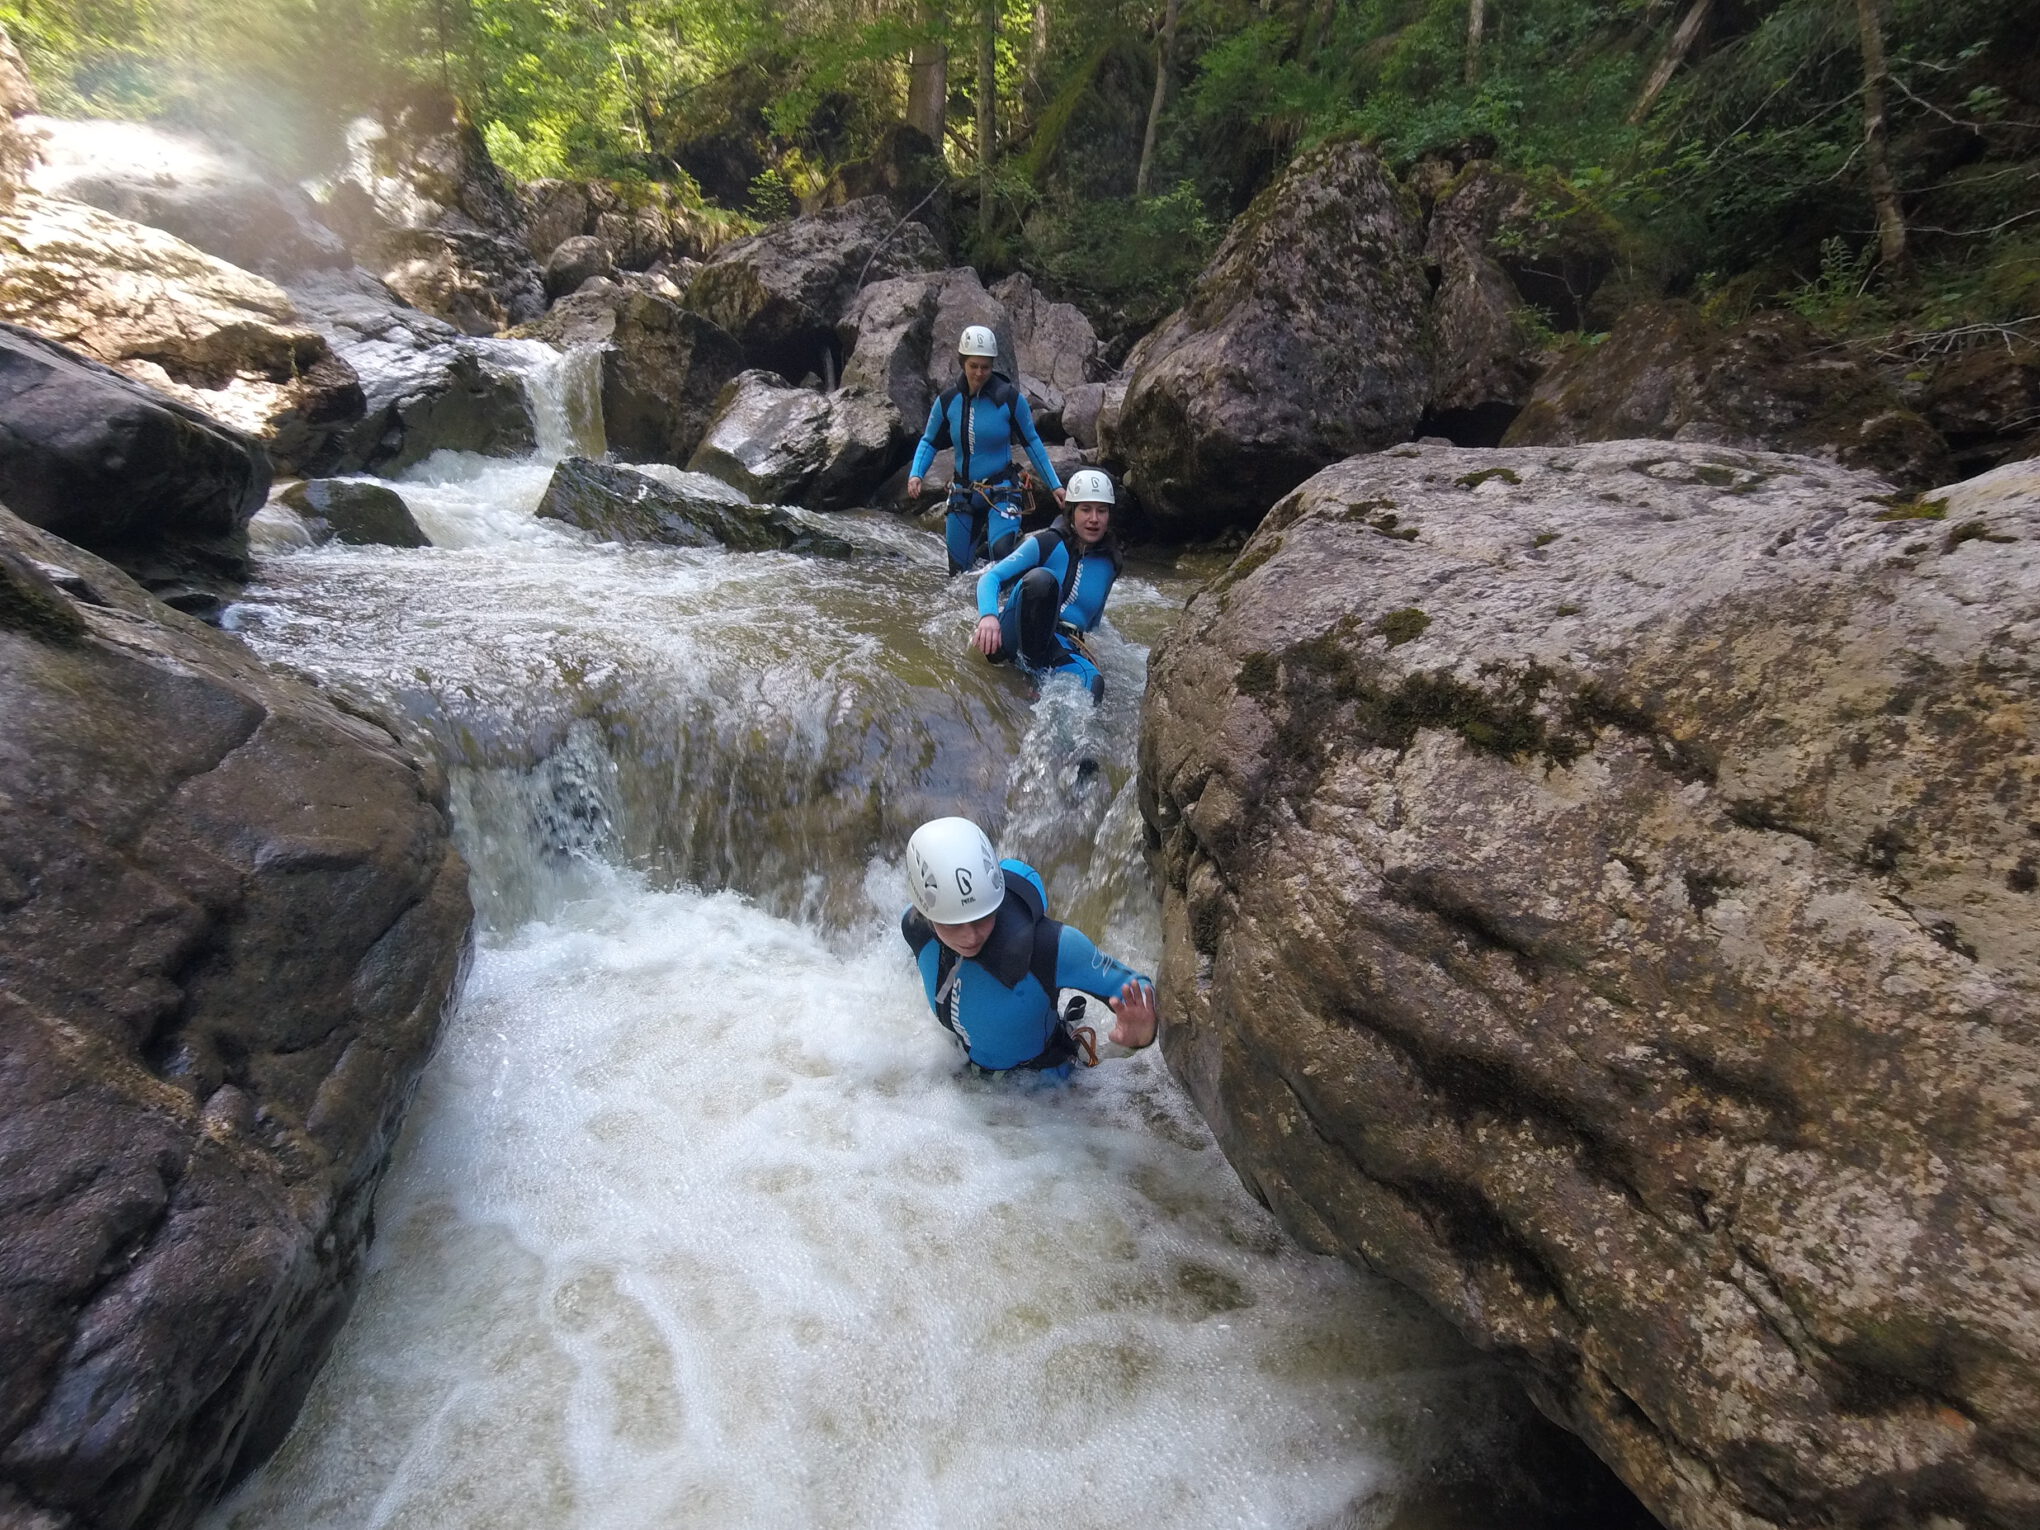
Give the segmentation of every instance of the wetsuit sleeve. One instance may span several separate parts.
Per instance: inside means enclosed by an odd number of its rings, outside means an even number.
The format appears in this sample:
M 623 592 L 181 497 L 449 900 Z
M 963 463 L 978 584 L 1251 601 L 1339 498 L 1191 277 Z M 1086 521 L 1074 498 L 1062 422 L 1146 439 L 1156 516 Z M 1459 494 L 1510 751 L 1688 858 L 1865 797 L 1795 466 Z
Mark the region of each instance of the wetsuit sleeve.
M 1025 392 L 1016 387 L 1013 414 L 1014 421 L 1037 472 L 1050 490 L 1061 489 L 1062 484 L 1049 458 L 1046 446 L 1039 437 Z
M 932 463 L 937 450 L 936 441 L 942 427 L 942 399 L 939 394 L 931 403 L 928 419 L 910 466 L 910 477 L 924 477 Z
M 1117 998 L 1123 986 L 1129 982 L 1152 983 L 1151 978 L 1130 968 L 1099 951 L 1088 937 L 1074 927 L 1065 925 L 1060 938 L 1057 960 L 1057 985 L 1062 988 L 1073 988 L 1103 998 Z
M 977 603 L 980 617 L 997 615 L 999 611 L 999 596 L 1002 588 L 1037 565 L 1040 560 L 1040 550 L 1036 536 L 1026 536 L 1004 559 L 989 566 L 980 576 L 977 587 Z

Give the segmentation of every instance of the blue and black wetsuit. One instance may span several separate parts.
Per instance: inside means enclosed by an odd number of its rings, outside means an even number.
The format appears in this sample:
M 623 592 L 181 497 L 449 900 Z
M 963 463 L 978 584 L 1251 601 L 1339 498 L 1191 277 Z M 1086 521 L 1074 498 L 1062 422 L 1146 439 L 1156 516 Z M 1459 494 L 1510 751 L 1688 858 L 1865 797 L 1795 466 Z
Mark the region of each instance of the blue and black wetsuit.
M 914 952 L 935 1018 L 961 1042 L 973 1067 L 986 1072 L 1029 1070 L 1066 1076 L 1076 1055 L 1055 1007 L 1059 989 L 1070 988 L 1105 999 L 1116 998 L 1125 984 L 1150 980 L 1099 951 L 1084 933 L 1046 917 L 1044 887 L 1037 872 L 1023 862 L 1007 858 L 1000 863 L 1007 874 L 1006 896 L 995 914 L 993 931 L 976 957 L 960 958 L 941 943 L 928 919 L 911 908 L 902 917 L 902 932 Z
M 1110 533 L 1086 550 L 1061 516 L 1048 528 L 1030 535 L 980 575 L 977 590 L 979 616 L 998 616 L 1002 630 L 1001 658 L 1012 658 L 1033 672 L 1069 671 L 1081 677 L 1096 700 L 1103 700 L 1104 679 L 1083 649 L 1082 638 L 1100 622 L 1107 599 L 1121 568 L 1116 540 Z
M 1025 393 L 1002 374 L 994 372 L 974 398 L 961 378 L 936 397 L 910 468 L 910 477 L 924 477 L 938 449 L 952 447 L 956 468 L 951 486 L 945 530 L 951 573 L 963 571 L 980 555 L 1002 558 L 1020 534 L 1019 486 L 1013 458 L 1014 442 L 1023 443 L 1041 480 L 1052 490 L 1062 486 L 1036 429 Z

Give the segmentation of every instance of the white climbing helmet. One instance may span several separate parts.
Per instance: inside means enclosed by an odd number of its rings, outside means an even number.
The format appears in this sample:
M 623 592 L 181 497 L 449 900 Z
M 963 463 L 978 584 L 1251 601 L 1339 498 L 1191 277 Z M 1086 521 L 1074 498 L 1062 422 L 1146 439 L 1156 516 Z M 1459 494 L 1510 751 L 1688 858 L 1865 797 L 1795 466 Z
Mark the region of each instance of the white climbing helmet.
M 1110 476 L 1102 470 L 1086 468 L 1073 472 L 1066 486 L 1066 499 L 1070 504 L 1085 503 L 1101 503 L 1109 506 L 1117 502 Z
M 1005 876 L 988 838 L 976 824 L 962 817 L 945 817 L 928 822 L 915 831 L 908 842 L 905 872 L 911 901 L 924 917 L 937 924 L 967 924 L 993 913 L 1005 899 Z
M 958 343 L 958 354 L 963 357 L 977 357 L 996 358 L 998 354 L 997 338 L 989 327 L 981 325 L 971 325 L 964 328 Z

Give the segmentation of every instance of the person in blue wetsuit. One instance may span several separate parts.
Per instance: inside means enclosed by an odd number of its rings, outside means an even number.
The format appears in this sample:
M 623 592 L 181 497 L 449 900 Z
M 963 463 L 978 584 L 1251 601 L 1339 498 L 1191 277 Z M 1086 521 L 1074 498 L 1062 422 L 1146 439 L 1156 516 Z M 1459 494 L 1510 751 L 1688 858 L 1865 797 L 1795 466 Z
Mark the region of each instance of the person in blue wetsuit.
M 1044 885 L 1035 870 L 1019 860 L 999 860 L 984 833 L 967 818 L 947 817 L 924 824 L 910 837 L 905 875 L 913 906 L 902 915 L 902 932 L 915 957 L 935 1017 L 963 1047 L 972 1071 L 990 1074 L 1029 1072 L 1066 1077 L 1081 1054 L 1095 1062 L 1095 1045 L 1089 1027 L 1078 1027 L 1056 1009 L 1060 989 L 1074 989 L 1105 1001 L 1116 1019 L 1108 1040 L 1136 1050 L 1153 1042 L 1158 1024 L 1152 980 L 1099 951 L 1084 933 L 1046 917 Z
M 1084 649 L 1083 637 L 1097 626 L 1120 568 L 1120 554 L 1109 524 L 1115 494 L 1109 475 L 1094 468 L 1073 473 L 1068 490 L 1068 514 L 1049 528 L 1031 535 L 980 575 L 977 588 L 979 619 L 972 638 L 973 647 L 995 661 L 1014 661 L 1034 674 L 1069 672 L 1083 680 L 1096 700 L 1103 700 L 1103 678 Z
M 992 368 L 997 354 L 996 338 L 987 326 L 966 326 L 958 345 L 963 375 L 932 402 L 927 423 L 911 464 L 907 491 L 910 499 L 917 499 L 936 452 L 946 445 L 953 449 L 955 470 L 949 493 L 945 532 L 951 574 L 966 570 L 980 555 L 1002 558 L 1018 539 L 1020 524 L 1019 486 L 1012 454 L 1016 441 L 1024 445 L 1039 476 L 1061 504 L 1065 498 L 1061 484 L 1036 429 L 1024 391 Z

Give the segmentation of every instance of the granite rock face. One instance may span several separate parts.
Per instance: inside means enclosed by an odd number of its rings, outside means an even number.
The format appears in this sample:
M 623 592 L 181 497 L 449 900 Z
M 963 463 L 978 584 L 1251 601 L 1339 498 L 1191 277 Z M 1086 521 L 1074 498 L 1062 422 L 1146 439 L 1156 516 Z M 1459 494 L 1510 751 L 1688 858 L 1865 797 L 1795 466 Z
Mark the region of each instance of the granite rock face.
M 1432 368 L 1427 286 L 1416 205 L 1371 150 L 1346 142 L 1305 153 L 1237 219 L 1185 305 L 1136 346 L 1126 363 L 1130 379 L 1114 439 L 1162 536 L 1192 537 L 1255 524 L 1273 502 L 1314 471 L 1349 455 L 1408 440 L 1431 392 Z
M 822 371 L 833 346 L 836 327 L 860 287 L 911 272 L 933 270 L 941 266 L 940 253 L 927 229 L 912 220 L 902 223 L 885 198 L 873 195 L 815 215 L 798 218 L 720 248 L 694 276 L 687 290 L 686 304 L 736 337 L 750 366 L 773 369 L 793 379 Z
M 994 284 L 988 291 L 1010 314 L 1019 372 L 1038 379 L 1065 394 L 1086 384 L 1102 381 L 1111 374 L 1093 325 L 1074 305 L 1052 301 L 1039 291 L 1024 273 L 1015 273 Z
M 1694 445 L 1621 442 L 1568 450 L 1403 448 L 1329 467 L 1277 505 L 1227 573 L 1198 595 L 1152 661 L 1139 780 L 1164 882 L 1163 1045 L 1242 1176 L 1306 1241 L 1401 1280 L 1520 1372 L 1544 1410 L 1582 1435 L 1675 1530 L 1774 1530 L 1839 1524 L 2005 1530 L 2040 1522 L 2040 972 L 2040 473 L 2020 464 L 1916 502 L 1875 478 L 1815 460 Z
M 862 505 L 892 467 L 904 435 L 896 412 L 886 397 L 853 387 L 826 394 L 793 387 L 776 374 L 754 370 L 741 373 L 725 387 L 705 435 L 688 466 L 727 482 L 750 500 L 769 503 L 796 503 L 824 511 Z
M 547 303 L 538 263 L 528 248 L 523 207 L 488 155 L 480 133 L 452 98 L 434 90 L 421 90 L 380 119 L 362 118 L 349 129 L 350 163 L 321 207 L 322 219 L 346 240 L 355 257 L 407 302 L 471 335 L 490 335 L 541 316 Z
M 0 1379 L 0 1520 L 52 1530 L 183 1530 L 223 1487 L 281 1440 L 351 1302 L 368 1240 L 372 1197 L 462 962 L 470 915 L 465 869 L 451 842 L 442 780 L 379 725 L 266 670 L 236 642 L 156 603 L 109 565 L 0 511 L 0 915 Z
M 17 507 L 24 519 L 114 561 L 148 584 L 165 586 L 237 580 L 247 568 L 246 523 L 262 503 L 271 481 L 271 465 L 260 445 L 180 402 L 23 329 L 0 324 L 0 497 Z
M 234 266 L 281 280 L 307 270 L 352 264 L 343 241 L 320 221 L 311 200 L 283 175 L 271 172 L 239 148 L 197 133 L 152 123 L 36 118 L 25 124 L 42 137 L 42 164 L 30 175 L 30 185 L 43 195 L 86 203 L 117 216 L 164 231 Z
M 1728 328 L 1712 324 L 1689 303 L 1650 303 L 1631 308 L 1599 346 L 1574 351 L 1547 372 L 1504 438 L 1505 445 L 1566 444 L 1640 438 L 1709 440 L 1720 444 L 1815 454 L 1882 474 L 1909 490 L 1944 482 L 1950 465 L 1945 443 L 1925 419 L 1904 404 L 1872 368 L 1822 340 L 1804 321 L 1788 313 L 1765 313 Z

